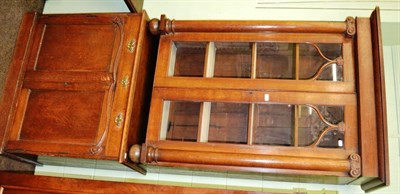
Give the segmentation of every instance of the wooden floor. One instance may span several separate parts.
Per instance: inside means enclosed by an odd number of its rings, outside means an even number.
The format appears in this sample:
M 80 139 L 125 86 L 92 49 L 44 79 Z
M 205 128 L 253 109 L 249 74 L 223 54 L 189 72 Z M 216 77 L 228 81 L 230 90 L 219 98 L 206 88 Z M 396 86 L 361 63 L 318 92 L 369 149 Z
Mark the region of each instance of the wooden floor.
M 123 194 L 123 193 L 136 194 L 269 194 L 266 192 L 244 191 L 218 189 L 198 188 L 161 185 L 142 184 L 134 183 L 123 183 L 107 181 L 88 180 L 80 179 L 73 179 L 53 177 L 40 176 L 11 173 L 2 173 L 0 176 L 0 191 L 7 193 L 28 193 L 32 194 L 45 193 L 73 194 L 92 193 Z

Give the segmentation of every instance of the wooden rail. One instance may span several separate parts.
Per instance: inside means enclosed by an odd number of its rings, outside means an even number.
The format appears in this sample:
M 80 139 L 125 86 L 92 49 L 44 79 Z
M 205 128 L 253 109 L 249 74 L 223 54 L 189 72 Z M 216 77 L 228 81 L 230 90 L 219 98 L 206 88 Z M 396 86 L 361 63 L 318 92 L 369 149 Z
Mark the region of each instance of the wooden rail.
M 198 151 L 186 150 L 160 149 L 149 146 L 143 146 L 141 157 L 142 162 L 149 163 L 167 162 L 168 163 L 183 163 L 192 164 L 213 165 L 230 166 L 247 167 L 274 168 L 286 169 L 323 171 L 338 172 L 348 172 L 350 176 L 357 177 L 361 175 L 353 172 L 354 163 L 359 163 L 360 161 L 355 161 L 352 157 L 341 159 L 331 159 L 306 157 L 302 158 L 291 156 L 282 156 L 272 155 L 254 154 L 232 153 Z
M 156 19 L 151 19 L 149 26 L 150 31 L 154 34 L 166 34 L 182 32 L 276 32 L 299 33 L 336 33 L 340 34 L 343 33 L 348 36 L 352 36 L 356 33 L 354 18 L 349 17 L 343 22 L 326 22 L 294 21 L 277 21 L 237 20 L 233 21 L 225 20 L 171 20 L 162 14 L 160 20 Z

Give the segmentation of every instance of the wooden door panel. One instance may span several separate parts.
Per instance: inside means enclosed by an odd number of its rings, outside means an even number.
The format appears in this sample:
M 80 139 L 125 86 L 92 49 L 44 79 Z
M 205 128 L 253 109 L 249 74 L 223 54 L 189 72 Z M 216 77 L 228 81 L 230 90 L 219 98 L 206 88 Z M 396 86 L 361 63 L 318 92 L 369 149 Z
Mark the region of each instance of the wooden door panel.
M 116 90 L 116 82 L 118 78 L 118 73 L 122 49 L 124 38 L 124 31 L 129 29 L 124 26 L 128 20 L 128 14 L 101 14 L 97 15 L 83 14 L 81 15 L 50 15 L 37 17 L 37 25 L 32 31 L 32 44 L 29 50 L 28 58 L 25 62 L 26 66 L 21 75 L 22 88 L 18 97 L 15 116 L 10 128 L 9 141 L 6 149 L 11 152 L 23 152 L 28 151 L 32 153 L 61 153 L 73 155 L 97 155 L 97 157 L 106 155 L 104 151 L 107 143 L 106 138 L 109 131 Z M 67 152 L 59 148 L 66 146 L 70 147 Z M 31 149 L 34 143 L 38 144 L 37 148 Z M 38 145 L 44 145 L 43 149 Z
M 126 19 L 126 15 L 52 15 L 50 16 L 41 16 L 38 21 L 38 24 L 34 31 L 34 38 L 28 63 L 28 69 L 35 70 L 64 71 L 113 71 L 112 67 L 118 62 L 117 55 L 120 50 L 124 33 L 123 25 Z
M 104 92 L 81 92 L 59 91 L 39 91 L 33 90 L 30 93 L 21 130 L 20 139 L 25 140 L 71 143 L 92 144 L 96 138 L 102 112 L 104 112 L 103 104 Z
M 111 65 L 115 41 L 119 38 L 117 26 L 112 23 L 105 25 L 50 25 L 52 24 L 43 25 L 43 33 L 38 50 L 36 70 L 49 70 L 88 71 L 107 71 Z
M 108 14 L 59 14 L 43 15 L 31 13 L 26 14 L 19 35 L 11 70 L 8 76 L 5 97 L 1 100 L 0 111 L 4 117 L 0 117 L 0 127 L 6 130 L 0 130 L 0 136 L 1 140 L 0 153 L 4 150 L 11 154 L 15 153 L 105 159 L 113 160 L 118 159 L 122 163 L 133 166 L 127 158 L 128 149 L 131 145 L 144 142 L 144 131 L 146 123 L 154 71 L 157 39 L 152 36 L 147 28 L 148 15 L 144 12 L 139 14 L 116 13 Z

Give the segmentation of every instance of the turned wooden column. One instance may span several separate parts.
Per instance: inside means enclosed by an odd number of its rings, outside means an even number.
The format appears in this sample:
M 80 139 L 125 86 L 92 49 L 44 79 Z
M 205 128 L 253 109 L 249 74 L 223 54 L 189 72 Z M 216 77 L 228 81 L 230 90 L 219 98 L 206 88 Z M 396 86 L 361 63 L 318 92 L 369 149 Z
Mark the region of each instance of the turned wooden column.
M 155 35 L 162 34 L 172 34 L 180 32 L 230 32 L 228 33 L 237 32 L 272 32 L 295 33 L 342 33 L 350 37 L 356 34 L 355 19 L 352 17 L 347 17 L 344 22 L 329 22 L 307 21 L 287 21 L 241 20 L 209 20 L 211 21 L 203 20 L 202 21 L 196 20 L 180 20 L 168 19 L 165 15 L 161 15 L 160 19 L 152 19 L 149 23 L 149 29 L 151 33 Z

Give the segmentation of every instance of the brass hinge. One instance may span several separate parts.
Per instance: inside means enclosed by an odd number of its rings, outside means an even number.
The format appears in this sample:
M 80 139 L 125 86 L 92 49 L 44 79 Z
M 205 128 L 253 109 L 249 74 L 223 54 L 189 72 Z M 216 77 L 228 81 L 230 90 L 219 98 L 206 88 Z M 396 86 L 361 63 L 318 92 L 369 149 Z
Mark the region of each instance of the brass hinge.
M 129 52 L 132 53 L 133 53 L 136 46 L 136 41 L 137 40 L 133 39 L 128 43 L 128 46 L 127 47 Z
M 121 128 L 122 126 L 122 124 L 124 120 L 123 113 L 118 113 L 116 117 L 115 118 L 115 123 L 117 128 Z
M 129 86 L 130 81 L 129 80 L 129 76 L 127 75 L 125 76 L 124 77 L 121 81 L 122 86 L 125 88 L 127 88 L 128 84 Z

